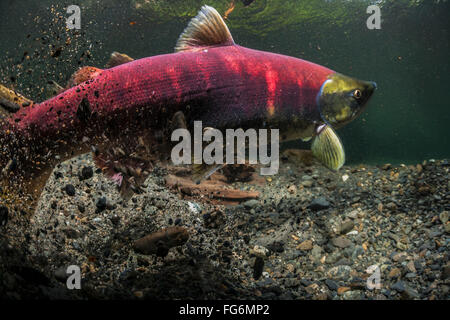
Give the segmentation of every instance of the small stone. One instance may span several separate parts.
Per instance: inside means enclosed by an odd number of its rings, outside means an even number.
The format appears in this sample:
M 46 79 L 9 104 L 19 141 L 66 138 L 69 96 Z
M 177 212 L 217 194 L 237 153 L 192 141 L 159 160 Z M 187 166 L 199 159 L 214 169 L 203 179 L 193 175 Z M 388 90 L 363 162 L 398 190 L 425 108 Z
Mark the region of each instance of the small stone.
M 304 251 L 308 251 L 312 249 L 313 247 L 313 245 L 312 240 L 306 240 L 304 241 L 297 246 L 297 249 Z
M 67 276 L 67 271 L 66 267 L 61 267 L 56 270 L 55 270 L 54 274 L 56 279 L 61 282 L 64 283 L 66 282 L 68 275 Z
M 97 200 L 96 206 L 98 210 L 98 212 L 101 212 L 105 210 L 107 206 L 107 201 L 106 197 L 102 197 Z
M 442 211 L 439 216 L 440 221 L 444 224 L 446 224 L 448 222 L 449 218 L 449 212 L 447 211 Z
M 288 189 L 288 192 L 291 194 L 295 194 L 297 191 L 297 189 L 295 185 L 291 185 Z
M 423 166 L 421 164 L 417 164 L 416 167 L 417 172 L 420 173 L 423 171 Z
M 83 167 L 80 173 L 80 180 L 85 180 L 89 179 L 94 176 L 93 175 L 94 173 L 92 167 L 89 166 Z
M 320 197 L 315 199 L 310 203 L 309 208 L 314 211 L 318 211 L 326 209 L 330 207 L 330 203 L 323 197 Z
M 354 210 L 350 212 L 347 215 L 348 218 L 352 219 L 356 219 L 358 216 L 358 210 Z
M 354 222 L 350 220 L 347 220 L 343 222 L 340 227 L 341 234 L 346 234 L 351 231 L 354 227 Z
M 338 289 L 338 285 L 333 280 L 327 279 L 326 278 L 325 283 L 328 287 L 330 290 L 335 291 Z
M 306 181 L 302 181 L 301 184 L 302 186 L 306 188 L 310 188 L 313 184 L 313 181 L 311 180 L 304 180 Z
M 250 250 L 250 255 L 253 255 L 257 257 L 265 258 L 269 255 L 269 251 L 266 247 L 258 245 L 256 245 L 251 249 Z
M 446 280 L 446 279 L 450 278 L 450 265 L 446 265 L 443 269 L 442 271 L 441 278 L 442 280 Z
M 274 252 L 280 253 L 284 252 L 284 242 L 280 241 L 274 241 L 272 244 L 268 245 L 268 249 L 269 249 Z
M 360 300 L 362 299 L 361 292 L 360 290 L 351 290 L 353 291 L 349 291 L 345 292 L 342 296 L 344 301 L 345 300 Z
M 391 288 L 392 290 L 396 290 L 397 292 L 402 293 L 404 290 L 405 292 L 405 286 L 403 282 L 401 281 L 396 282 L 393 286 L 392 284 Z
M 62 230 L 66 236 L 66 237 L 71 239 L 75 239 L 80 237 L 80 232 L 72 228 L 69 227 Z
M 412 273 L 416 273 L 416 269 L 414 265 L 414 262 L 413 261 L 409 261 L 406 265 L 406 269 L 407 271 Z
M 392 165 L 389 163 L 385 164 L 382 166 L 382 169 L 386 171 L 390 169 Z
M 416 299 L 420 299 L 420 296 L 417 291 L 408 286 L 405 286 L 405 290 L 402 293 L 402 298 L 405 299 L 409 300 Z
M 336 266 L 330 269 L 327 273 L 327 277 L 334 280 L 338 280 L 348 281 L 352 272 L 353 271 L 351 267 L 346 265 L 342 265 L 340 266 Z
M 142 298 L 143 296 L 143 292 L 141 291 L 135 291 L 133 294 L 138 298 Z
M 263 272 L 264 264 L 264 259 L 261 257 L 256 257 L 255 260 L 253 267 L 253 278 L 256 280 L 258 280 L 261 276 Z
M 120 216 L 118 215 L 113 215 L 110 219 L 113 225 L 117 226 L 120 222 Z
M 339 236 L 341 237 L 333 238 L 332 240 L 332 244 L 336 247 L 340 248 L 344 248 L 348 247 L 352 245 L 352 242 L 344 236 Z
M 64 189 L 67 194 L 67 195 L 71 196 L 75 196 L 75 187 L 73 185 L 69 184 L 67 184 Z
M 7 224 L 8 220 L 8 215 L 9 211 L 7 207 L 3 206 L 0 206 L 0 226 L 5 226 Z
M 396 262 L 402 262 L 406 259 L 407 255 L 405 252 L 399 252 L 401 253 L 396 253 L 392 255 L 392 260 Z
M 258 204 L 259 206 L 259 201 L 254 199 L 250 200 L 249 200 L 243 203 L 243 205 L 246 209 L 250 209 L 256 207 Z
M 350 287 L 340 287 L 337 289 L 337 293 L 340 295 L 343 295 L 345 292 L 350 291 Z
M 400 268 L 395 268 L 391 270 L 388 275 L 389 278 L 398 278 L 401 274 L 402 273 Z
M 385 204 L 387 205 L 385 206 L 388 210 L 393 211 L 397 210 L 397 205 L 395 203 L 391 202 L 387 203 L 389 204 Z

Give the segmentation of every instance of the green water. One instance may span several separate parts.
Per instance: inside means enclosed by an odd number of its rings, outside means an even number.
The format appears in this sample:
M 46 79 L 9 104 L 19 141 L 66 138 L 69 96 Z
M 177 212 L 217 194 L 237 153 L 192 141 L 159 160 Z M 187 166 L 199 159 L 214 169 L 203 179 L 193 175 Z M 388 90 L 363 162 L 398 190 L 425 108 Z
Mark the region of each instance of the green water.
M 235 41 L 243 46 L 295 56 L 321 64 L 344 74 L 377 82 L 378 88 L 365 113 L 352 123 L 338 131 L 346 149 L 347 163 L 413 163 L 432 158 L 450 158 L 450 118 L 449 43 L 450 5 L 448 1 L 408 1 L 404 0 L 380 1 L 382 22 L 380 30 L 369 30 L 366 26 L 366 8 L 373 1 L 291 0 L 257 0 L 245 7 L 241 0 L 235 0 L 235 10 L 229 14 L 228 23 Z M 43 99 L 42 87 L 49 79 L 64 84 L 78 66 L 89 65 L 103 67 L 112 51 L 124 52 L 135 58 L 139 58 L 173 51 L 176 40 L 189 20 L 203 3 L 214 5 L 222 14 L 228 8 L 231 1 L 163 0 L 145 1 L 105 0 L 100 2 L 91 0 L 72 2 L 48 1 L 24 1 L 1 0 L 0 7 L 0 81 L 39 101 Z M 66 7 L 72 3 L 81 6 L 81 31 L 65 30 Z M 61 55 L 54 57 L 50 55 L 61 47 Z

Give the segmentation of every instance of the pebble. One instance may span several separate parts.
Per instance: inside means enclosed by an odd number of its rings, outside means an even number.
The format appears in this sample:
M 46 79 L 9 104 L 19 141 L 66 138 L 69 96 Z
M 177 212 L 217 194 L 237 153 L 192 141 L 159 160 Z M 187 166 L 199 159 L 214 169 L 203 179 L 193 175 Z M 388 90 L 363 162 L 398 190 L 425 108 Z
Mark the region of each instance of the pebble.
M 403 293 L 401 292 L 405 291 L 405 286 L 403 282 L 401 281 L 396 282 L 395 284 L 391 285 L 391 289 L 394 290 L 398 291 L 396 292 Z
M 105 210 L 107 206 L 107 201 L 106 197 L 101 197 L 97 200 L 96 205 L 96 206 L 98 210 L 98 212 L 101 212 Z
M 310 203 L 309 208 L 314 211 L 318 211 L 326 209 L 330 207 L 330 203 L 323 197 L 320 197 L 315 199 Z
M 61 267 L 57 269 L 56 269 L 54 273 L 56 279 L 61 282 L 65 283 L 66 281 L 68 276 L 66 272 L 67 272 L 67 268 L 65 267 Z
M 327 273 L 327 277 L 331 279 L 336 280 L 348 281 L 349 278 L 352 271 L 351 267 L 346 265 L 342 265 L 340 266 L 336 266 L 329 269 Z
M 398 278 L 401 274 L 402 273 L 400 268 L 395 268 L 391 270 L 388 275 L 389 278 Z
M 84 167 L 83 167 L 80 173 L 80 180 L 86 180 L 92 178 L 94 173 L 92 167 L 90 166 L 86 166 Z
M 254 199 L 250 200 L 249 200 L 243 203 L 244 208 L 249 209 L 253 208 L 259 205 L 259 201 Z
M 349 239 L 344 236 L 339 236 L 341 237 L 333 238 L 332 240 L 332 244 L 336 247 L 340 248 L 344 248 L 348 247 L 352 245 L 352 243 Z
M 402 298 L 405 299 L 411 300 L 412 299 L 420 299 L 420 296 L 418 292 L 412 288 L 408 286 L 405 286 L 404 290 L 402 293 Z
M 8 208 L 4 206 L 0 206 L 0 226 L 5 226 L 7 224 L 8 220 L 8 216 L 9 212 Z
M 297 191 L 297 189 L 295 185 L 291 185 L 288 189 L 288 192 L 291 194 L 295 194 Z
M 350 220 L 347 220 L 343 222 L 340 227 L 341 234 L 346 234 L 351 231 L 354 227 L 354 222 Z
M 297 249 L 305 251 L 308 251 L 312 249 L 313 247 L 313 245 L 312 240 L 306 240 L 304 241 L 297 246 Z
M 75 188 L 72 184 L 68 184 L 65 186 L 65 190 L 67 194 L 67 195 L 71 196 L 75 196 Z
M 304 180 L 306 181 L 302 181 L 301 184 L 302 186 L 306 188 L 310 188 L 313 184 L 313 181 L 311 180 Z
M 269 251 L 266 247 L 258 245 L 256 245 L 251 249 L 250 250 L 250 255 L 253 255 L 257 257 L 265 258 L 269 255 Z
M 440 220 L 443 224 L 446 224 L 448 222 L 449 218 L 449 213 L 448 211 L 445 211 L 441 212 L 439 216 Z
M 338 289 L 338 285 L 333 280 L 327 279 L 326 278 L 325 283 L 328 287 L 330 290 L 335 291 Z
M 264 259 L 261 257 L 256 257 L 255 260 L 253 267 L 253 278 L 256 280 L 258 280 L 261 276 L 263 272 L 264 264 Z

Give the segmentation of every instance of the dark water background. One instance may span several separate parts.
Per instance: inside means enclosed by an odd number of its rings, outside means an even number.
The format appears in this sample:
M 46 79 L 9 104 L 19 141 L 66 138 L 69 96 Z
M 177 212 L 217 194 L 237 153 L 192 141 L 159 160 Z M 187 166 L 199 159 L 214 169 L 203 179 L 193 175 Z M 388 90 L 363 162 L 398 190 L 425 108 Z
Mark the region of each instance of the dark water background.
M 235 41 L 243 46 L 295 56 L 321 64 L 344 74 L 377 82 L 378 88 L 365 113 L 351 124 L 338 131 L 346 149 L 347 163 L 415 163 L 432 158 L 450 158 L 450 87 L 449 72 L 450 6 L 448 1 L 417 1 L 395 0 L 381 2 L 382 30 L 367 30 L 366 20 L 369 16 L 365 10 L 370 1 L 295 0 L 256 0 L 246 8 L 241 0 L 236 0 L 236 8 L 229 16 L 228 23 Z M 97 1 L 28 1 L 0 0 L 0 83 L 14 88 L 38 101 L 44 99 L 43 87 L 49 79 L 63 84 L 79 66 L 89 65 L 103 67 L 112 51 L 124 52 L 135 58 L 172 52 L 177 39 L 189 20 L 203 3 L 214 5 L 223 14 L 231 1 L 164 0 L 154 1 L 109 0 Z M 81 7 L 82 29 L 77 32 L 65 29 L 66 7 L 74 3 Z

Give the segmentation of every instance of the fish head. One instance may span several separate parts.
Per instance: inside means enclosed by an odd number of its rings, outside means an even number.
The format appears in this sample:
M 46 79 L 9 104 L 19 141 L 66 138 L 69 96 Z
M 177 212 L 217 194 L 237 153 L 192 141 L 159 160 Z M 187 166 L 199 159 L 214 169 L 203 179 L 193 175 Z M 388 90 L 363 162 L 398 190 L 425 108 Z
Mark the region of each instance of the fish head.
M 333 127 L 338 128 L 350 122 L 360 115 L 366 107 L 367 103 L 377 87 L 375 82 L 360 80 L 337 73 L 333 73 L 322 85 L 316 99 L 322 120 Z

